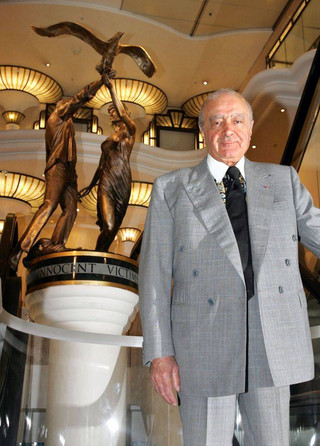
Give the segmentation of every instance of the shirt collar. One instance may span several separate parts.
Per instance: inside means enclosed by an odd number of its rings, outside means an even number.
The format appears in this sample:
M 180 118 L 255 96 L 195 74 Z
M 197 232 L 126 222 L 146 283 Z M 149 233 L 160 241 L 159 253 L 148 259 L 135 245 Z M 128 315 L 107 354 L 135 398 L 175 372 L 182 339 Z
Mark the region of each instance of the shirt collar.
M 210 155 L 208 153 L 207 158 L 207 162 L 209 170 L 212 175 L 217 182 L 221 182 L 227 171 L 229 167 L 228 165 L 215 159 Z M 239 169 L 242 176 L 245 180 L 245 172 L 244 168 L 245 160 L 244 155 L 238 162 L 235 166 Z

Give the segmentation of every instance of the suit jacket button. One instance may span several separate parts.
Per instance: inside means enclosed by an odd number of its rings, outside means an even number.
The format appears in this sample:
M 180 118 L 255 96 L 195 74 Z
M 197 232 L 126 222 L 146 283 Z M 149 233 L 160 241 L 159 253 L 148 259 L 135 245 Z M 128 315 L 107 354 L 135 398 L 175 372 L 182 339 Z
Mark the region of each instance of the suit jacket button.
M 192 274 L 194 278 L 198 277 L 199 273 L 200 272 L 196 269 L 194 269 L 192 273 Z
M 280 294 L 283 294 L 284 292 L 284 288 L 281 286 L 280 285 L 278 289 Z
M 212 305 L 210 306 L 214 305 L 215 301 L 211 298 L 209 298 L 207 302 L 210 304 L 208 305 Z
M 297 235 L 295 234 L 292 235 L 292 240 L 295 241 L 299 240 L 298 239 Z
M 286 266 L 290 266 L 291 264 L 291 260 L 290 259 L 286 259 L 285 262 Z

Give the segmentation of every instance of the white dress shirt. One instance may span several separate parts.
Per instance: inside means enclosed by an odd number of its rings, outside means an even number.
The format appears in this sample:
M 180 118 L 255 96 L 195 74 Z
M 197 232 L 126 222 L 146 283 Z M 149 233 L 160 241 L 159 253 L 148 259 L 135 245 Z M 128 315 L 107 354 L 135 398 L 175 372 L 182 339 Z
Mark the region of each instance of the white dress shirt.
M 226 172 L 230 166 L 226 165 L 226 164 L 215 159 L 209 154 L 207 156 L 207 162 L 209 170 L 216 182 L 221 182 L 226 173 Z M 242 176 L 245 180 L 244 162 L 245 160 L 243 156 L 238 162 L 235 166 L 239 169 Z

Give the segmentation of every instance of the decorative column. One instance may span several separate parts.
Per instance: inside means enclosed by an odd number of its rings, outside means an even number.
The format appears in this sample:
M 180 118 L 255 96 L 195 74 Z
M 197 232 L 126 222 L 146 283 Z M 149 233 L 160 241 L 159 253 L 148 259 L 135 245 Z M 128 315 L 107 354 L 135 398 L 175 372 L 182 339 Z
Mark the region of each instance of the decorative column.
M 110 334 L 122 334 L 128 326 L 138 301 L 137 286 L 138 270 L 136 262 L 123 256 L 86 251 L 71 251 L 44 256 L 34 261 L 28 271 L 26 304 L 32 318 L 35 322 L 67 329 Z M 86 344 L 74 342 L 56 341 L 50 340 L 47 415 L 48 439 L 45 446 L 125 445 L 126 393 L 126 376 L 127 358 L 126 349 L 115 346 Z

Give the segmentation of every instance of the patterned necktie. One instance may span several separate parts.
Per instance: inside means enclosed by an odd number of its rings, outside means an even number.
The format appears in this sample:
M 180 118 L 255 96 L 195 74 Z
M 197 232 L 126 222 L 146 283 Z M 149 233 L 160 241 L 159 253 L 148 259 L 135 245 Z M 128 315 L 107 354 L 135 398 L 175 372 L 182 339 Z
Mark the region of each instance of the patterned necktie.
M 232 165 L 227 171 L 223 181 L 226 191 L 226 207 L 237 242 L 240 254 L 246 285 L 248 300 L 254 295 L 254 283 L 251 251 L 246 200 L 244 189 L 241 183 L 242 177 L 238 168 Z

